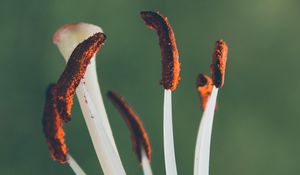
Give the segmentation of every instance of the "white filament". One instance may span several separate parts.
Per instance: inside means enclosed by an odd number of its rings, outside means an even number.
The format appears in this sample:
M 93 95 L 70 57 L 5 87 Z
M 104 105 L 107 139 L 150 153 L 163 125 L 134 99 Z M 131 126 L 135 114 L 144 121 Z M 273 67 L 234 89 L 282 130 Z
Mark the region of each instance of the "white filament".
M 77 94 L 82 111 L 90 134 L 92 139 L 92 141 L 102 168 L 105 175 L 124 175 L 126 174 L 119 156 L 113 146 L 104 127 L 103 122 L 93 102 L 89 93 L 86 88 L 84 83 L 85 79 L 82 79 L 80 84 L 77 89 Z
M 150 162 L 148 159 L 148 158 L 144 149 L 142 147 L 141 154 L 142 162 L 142 166 L 144 174 L 145 175 L 152 175 L 152 171 L 151 167 Z
M 214 85 L 212 92 L 211 96 L 210 96 L 203 114 L 199 128 L 196 144 L 195 152 L 194 169 L 194 175 L 209 175 L 209 170 L 210 150 L 211 138 L 214 114 L 216 103 L 217 96 L 218 92 L 218 87 L 217 89 Z
M 164 93 L 164 103 L 163 122 L 163 129 L 164 149 L 164 155 L 165 163 L 166 175 L 177 175 L 177 171 L 175 155 L 173 135 L 173 131 L 172 112 L 172 91 L 170 90 L 165 90 Z
M 76 175 L 86 175 L 86 174 L 81 168 L 79 165 L 69 153 L 67 156 L 67 161 L 69 165 Z

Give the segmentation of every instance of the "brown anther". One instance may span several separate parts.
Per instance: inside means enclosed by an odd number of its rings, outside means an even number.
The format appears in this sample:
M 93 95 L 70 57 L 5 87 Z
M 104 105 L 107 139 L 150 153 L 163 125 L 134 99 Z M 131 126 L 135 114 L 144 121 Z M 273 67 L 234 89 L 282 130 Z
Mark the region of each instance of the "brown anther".
M 144 149 L 146 153 L 148 159 L 151 160 L 151 146 L 149 138 L 147 133 L 142 122 L 132 108 L 125 100 L 125 99 L 114 92 L 110 91 L 106 94 L 112 103 L 118 110 L 121 114 L 131 132 L 131 135 L 132 147 L 140 163 L 142 159 L 141 154 L 142 149 Z
M 162 61 L 162 75 L 161 86 L 162 84 L 165 89 L 173 90 L 172 91 L 176 89 L 180 79 L 180 70 L 179 53 L 177 48 L 175 36 L 172 28 L 167 18 L 163 16 L 158 13 L 149 11 L 142 11 L 141 14 L 142 19 L 143 19 L 148 27 L 156 30 L 159 38 L 159 44 L 161 49 Z
M 73 97 L 76 89 L 84 75 L 86 71 L 87 67 L 90 62 L 92 57 L 97 53 L 100 48 L 104 43 L 107 37 L 102 33 L 98 32 L 81 43 L 76 47 L 72 53 L 64 71 L 57 82 L 57 107 L 60 114 L 64 122 L 70 121 L 71 117 L 71 110 L 73 103 Z
M 66 160 L 66 156 L 68 152 L 68 149 L 65 143 L 64 137 L 65 135 L 64 131 L 62 127 L 63 126 L 63 122 L 57 110 L 56 101 L 55 102 L 56 92 L 56 85 L 52 84 L 47 88 L 46 100 L 44 108 L 43 119 L 42 118 L 43 129 L 49 148 L 51 157 L 56 161 L 60 163 L 64 163 L 68 160 Z
M 199 94 L 201 101 L 201 106 L 203 110 L 205 109 L 206 105 L 211 94 L 212 93 L 213 85 L 212 79 L 208 76 L 203 74 L 199 74 L 197 77 L 196 82 L 197 90 Z
M 221 40 L 219 40 L 215 43 L 215 47 L 214 49 L 211 67 L 212 77 L 214 84 L 217 88 L 219 88 L 223 87 L 225 78 L 225 73 L 228 50 L 228 47 L 225 41 Z

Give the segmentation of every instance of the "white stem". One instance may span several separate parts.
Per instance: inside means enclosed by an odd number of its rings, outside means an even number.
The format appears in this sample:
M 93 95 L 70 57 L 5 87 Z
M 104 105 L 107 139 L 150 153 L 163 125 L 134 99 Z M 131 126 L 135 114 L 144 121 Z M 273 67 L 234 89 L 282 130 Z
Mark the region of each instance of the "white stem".
M 69 165 L 76 175 L 86 175 L 86 174 L 81 168 L 79 165 L 69 153 L 67 156 L 67 161 Z
M 210 152 L 210 148 L 212 131 L 214 114 L 216 103 L 217 96 L 218 92 L 218 87 L 217 89 L 214 85 L 212 92 L 211 96 L 210 96 L 203 114 L 201 119 L 201 123 L 200 123 L 196 144 L 195 154 L 194 167 L 194 175 L 209 175 L 209 168 Z
M 149 161 L 145 151 L 142 147 L 141 153 L 142 151 L 142 166 L 144 174 L 145 175 L 151 175 L 153 174 L 152 171 L 150 163 L 150 161 Z
M 105 128 L 104 123 L 89 93 L 89 92 L 84 83 L 85 79 L 82 80 L 76 91 L 83 114 L 94 146 L 95 150 L 101 166 L 105 175 L 124 175 L 126 174 L 119 156 L 110 139 L 106 129 Z
M 113 147 L 119 156 L 117 149 L 112 132 L 107 115 L 103 101 L 102 95 L 101 94 L 100 85 L 98 82 L 97 74 L 96 69 L 96 64 L 95 60 L 96 58 L 95 56 L 91 59 L 91 63 L 88 66 L 84 78 L 85 76 L 85 86 L 90 95 L 92 101 L 96 107 L 96 109 L 95 109 L 99 115 L 99 119 L 102 124 L 103 124 L 104 128 L 104 129 L 107 133 L 110 141 Z
M 177 175 L 176 161 L 175 157 L 173 131 L 172 112 L 172 91 L 170 90 L 165 90 L 164 93 L 164 101 L 163 126 L 164 149 L 165 167 L 166 171 L 166 175 Z

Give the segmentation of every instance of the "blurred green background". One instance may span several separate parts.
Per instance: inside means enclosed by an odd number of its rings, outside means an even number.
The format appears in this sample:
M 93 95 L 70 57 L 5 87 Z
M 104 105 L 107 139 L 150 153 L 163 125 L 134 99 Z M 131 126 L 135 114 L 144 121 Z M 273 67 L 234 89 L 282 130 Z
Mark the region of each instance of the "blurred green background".
M 227 41 L 230 48 L 229 53 L 225 86 L 220 92 L 218 109 L 216 113 L 212 139 L 210 170 L 212 175 L 247 175 L 266 174 L 271 175 L 300 174 L 300 127 L 299 94 L 300 82 L 298 78 L 300 61 L 299 33 L 300 29 L 300 0 L 192 0 L 188 1 L 178 0 L 56 0 L 49 1 L 43 0 L 0 0 L 0 83 L 0 175 L 28 174 L 33 175 L 74 174 L 68 166 L 58 164 L 50 158 L 48 149 L 42 130 L 41 120 L 46 88 L 48 84 L 57 80 L 65 65 L 63 58 L 52 41 L 52 35 L 61 25 L 77 22 L 88 22 L 101 26 L 109 39 L 97 57 L 97 70 L 103 94 L 112 89 L 123 95 L 141 117 L 150 136 L 153 147 L 153 158 L 152 163 L 154 174 L 164 174 L 162 131 L 162 116 L 163 90 L 159 85 L 161 71 L 160 54 L 156 33 L 145 27 L 138 14 L 142 10 L 157 10 L 168 17 L 175 32 L 182 65 L 181 82 L 173 97 L 175 145 L 179 174 L 192 174 L 194 149 L 197 131 L 201 117 L 200 104 L 195 87 L 195 77 L 199 72 L 208 73 L 214 41 L 221 38 Z M 66 141 L 73 155 L 88 174 L 102 174 L 76 98 L 72 122 L 65 126 L 67 134 Z M 104 95 L 104 99 L 111 124 L 123 163 L 128 174 L 143 174 L 131 149 L 128 129 L 118 113 Z

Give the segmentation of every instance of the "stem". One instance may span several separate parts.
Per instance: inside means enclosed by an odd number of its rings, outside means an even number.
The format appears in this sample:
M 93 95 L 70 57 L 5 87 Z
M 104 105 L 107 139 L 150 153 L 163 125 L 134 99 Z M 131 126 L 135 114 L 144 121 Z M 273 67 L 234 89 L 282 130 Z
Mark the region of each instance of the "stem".
M 100 85 L 98 81 L 96 69 L 96 63 L 95 61 L 96 57 L 94 56 L 95 57 L 91 59 L 91 62 L 87 69 L 84 78 L 85 76 L 85 85 L 86 89 L 89 93 L 92 101 L 97 108 L 95 109 L 99 115 L 99 121 L 100 119 L 102 123 L 104 127 L 104 128 L 108 135 L 110 141 L 116 151 L 118 155 L 119 156 L 112 132 L 107 115 L 103 101 L 102 94 L 101 95 Z
M 67 156 L 67 161 L 69 165 L 76 175 L 86 175 L 86 174 L 81 168 L 79 165 L 69 153 Z
M 216 103 L 217 96 L 218 92 L 218 87 L 217 89 L 214 85 L 212 92 L 211 96 L 210 96 L 203 114 L 199 128 L 196 145 L 195 155 L 194 166 L 194 175 L 209 175 L 209 170 L 210 150 L 211 138 L 213 122 L 214 114 Z
M 85 79 L 82 80 L 76 91 L 83 114 L 94 146 L 95 150 L 101 166 L 105 175 L 124 175 L 126 174 L 119 156 L 117 152 L 110 139 L 104 124 L 103 117 L 99 113 L 90 95 L 88 90 L 85 85 Z
M 177 175 L 177 171 L 176 164 L 174 146 L 173 133 L 172 114 L 172 91 L 170 90 L 165 90 L 164 93 L 164 105 L 163 124 L 164 136 L 163 134 L 164 140 L 164 151 L 165 163 L 166 175 Z
M 145 151 L 142 147 L 141 153 L 142 151 L 142 166 L 144 174 L 145 175 L 151 175 L 153 174 L 152 171 L 150 163 L 150 161 L 149 161 Z

